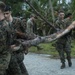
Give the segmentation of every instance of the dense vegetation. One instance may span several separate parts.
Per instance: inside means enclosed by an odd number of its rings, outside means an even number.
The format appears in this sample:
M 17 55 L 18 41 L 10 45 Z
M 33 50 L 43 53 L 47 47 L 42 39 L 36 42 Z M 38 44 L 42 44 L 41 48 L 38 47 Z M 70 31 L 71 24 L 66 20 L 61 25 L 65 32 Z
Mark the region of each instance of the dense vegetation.
M 12 8 L 12 12 L 13 16 L 18 16 L 25 17 L 27 21 L 27 17 L 28 19 L 31 13 L 35 13 L 34 10 L 24 1 L 28 1 L 41 15 L 49 22 L 53 24 L 54 24 L 55 21 L 57 17 L 58 13 L 56 13 L 60 10 L 64 10 L 65 14 L 69 13 L 67 12 L 72 12 L 73 16 L 73 20 L 75 16 L 75 9 L 74 11 L 75 7 L 75 0 L 1 0 L 4 1 L 8 6 L 9 4 Z M 40 35 L 46 35 L 52 33 L 53 29 L 50 27 L 52 26 L 50 26 L 44 21 L 38 17 L 37 23 L 37 27 L 38 31 L 37 33 Z

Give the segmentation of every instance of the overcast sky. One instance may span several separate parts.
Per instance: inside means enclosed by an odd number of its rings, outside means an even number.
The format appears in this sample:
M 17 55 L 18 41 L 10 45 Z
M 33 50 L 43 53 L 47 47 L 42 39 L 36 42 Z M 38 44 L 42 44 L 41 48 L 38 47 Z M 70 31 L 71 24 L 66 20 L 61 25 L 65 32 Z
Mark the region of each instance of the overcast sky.
M 66 0 L 66 3 L 68 3 L 72 0 Z M 61 0 L 61 4 L 62 2 L 62 0 Z
M 66 3 L 70 2 L 72 0 L 66 0 Z

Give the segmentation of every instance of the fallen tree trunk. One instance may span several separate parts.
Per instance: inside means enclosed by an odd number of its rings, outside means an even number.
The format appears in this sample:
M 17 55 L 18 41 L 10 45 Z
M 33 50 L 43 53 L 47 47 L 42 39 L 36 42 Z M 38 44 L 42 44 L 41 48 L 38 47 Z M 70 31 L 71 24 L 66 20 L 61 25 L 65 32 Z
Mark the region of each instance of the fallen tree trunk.
M 38 37 L 32 40 L 24 40 L 22 43 L 19 39 L 19 41 L 23 46 L 32 46 L 37 45 L 41 43 L 49 43 L 57 39 L 58 39 L 69 32 L 74 28 L 75 28 L 75 21 L 73 22 L 71 22 L 73 23 L 64 30 L 62 30 L 51 35 L 42 37 Z

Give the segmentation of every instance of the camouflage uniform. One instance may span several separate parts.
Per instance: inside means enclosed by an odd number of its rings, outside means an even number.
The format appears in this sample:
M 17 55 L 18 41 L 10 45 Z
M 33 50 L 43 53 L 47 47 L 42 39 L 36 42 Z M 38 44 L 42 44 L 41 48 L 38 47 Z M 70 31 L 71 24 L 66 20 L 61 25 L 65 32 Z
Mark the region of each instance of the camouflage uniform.
M 25 66 L 23 62 L 24 59 L 24 51 L 25 49 L 23 47 L 20 48 L 21 49 L 12 53 L 12 57 L 11 57 L 11 60 L 9 65 L 9 67 L 7 71 L 8 72 L 8 75 L 28 75 L 28 73 Z M 14 28 L 14 30 L 13 31 L 16 32 L 16 29 L 18 31 L 24 32 L 25 30 L 24 30 L 24 27 L 22 25 L 24 25 L 21 23 L 21 20 L 17 18 L 13 17 L 13 22 L 10 24 L 11 25 L 11 31 Z M 12 39 L 16 39 L 17 38 L 18 39 L 18 38 L 23 38 L 18 36 L 15 32 L 12 36 L 14 37 Z M 14 42 L 12 42 L 12 44 L 15 43 L 15 41 Z M 16 35 L 15 34 L 16 34 Z M 17 36 L 16 35 L 17 35 Z
M 32 18 L 31 18 L 27 21 L 26 30 L 27 36 L 28 34 L 30 38 L 27 39 L 33 39 L 38 36 L 34 33 L 34 28 L 35 30 L 34 25 L 34 21 L 33 23 Z M 40 46 L 36 45 L 33 46 L 37 47 L 37 50 L 41 50 L 42 48 Z
M 26 32 L 29 34 L 32 34 L 33 32 L 33 25 L 34 25 L 32 21 L 31 20 L 30 18 L 27 22 Z
M 10 40 L 8 40 L 9 36 L 8 38 L 8 31 L 7 31 L 9 27 L 7 22 L 5 20 L 1 20 L 3 21 L 0 21 L 0 75 L 5 75 L 6 71 L 6 70 L 8 67 L 10 61 L 11 55 L 9 50 Z
M 34 39 L 37 35 L 34 34 L 33 30 L 34 24 L 32 20 L 32 18 L 30 18 L 27 22 L 26 29 L 27 36 L 28 35 L 31 37 L 27 39 Z
M 64 52 L 65 52 L 67 56 L 67 60 L 70 61 L 71 61 L 71 32 L 69 32 L 69 33 L 58 39 L 56 43 L 56 48 L 58 52 L 60 57 L 61 63 L 65 65 L 65 57 Z M 58 30 L 63 29 L 64 29 L 70 25 L 71 21 L 70 22 L 67 18 L 63 20 L 58 19 L 56 22 L 57 29 L 58 28 L 60 29 Z M 70 63 L 69 66 L 71 66 Z

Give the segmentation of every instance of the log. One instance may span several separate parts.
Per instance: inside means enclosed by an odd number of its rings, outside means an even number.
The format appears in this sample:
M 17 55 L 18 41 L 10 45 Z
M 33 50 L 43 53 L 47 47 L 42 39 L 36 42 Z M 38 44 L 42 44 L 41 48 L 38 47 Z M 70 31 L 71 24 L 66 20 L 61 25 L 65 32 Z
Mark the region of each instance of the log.
M 71 31 L 71 30 L 75 28 L 75 21 L 73 21 L 72 24 L 71 24 L 64 30 L 62 30 L 51 35 L 46 36 L 42 37 L 38 37 L 32 40 L 22 40 L 24 41 L 18 40 L 23 46 L 30 46 L 28 47 L 32 46 L 37 45 L 41 43 L 49 43 L 57 39 L 58 39 Z

